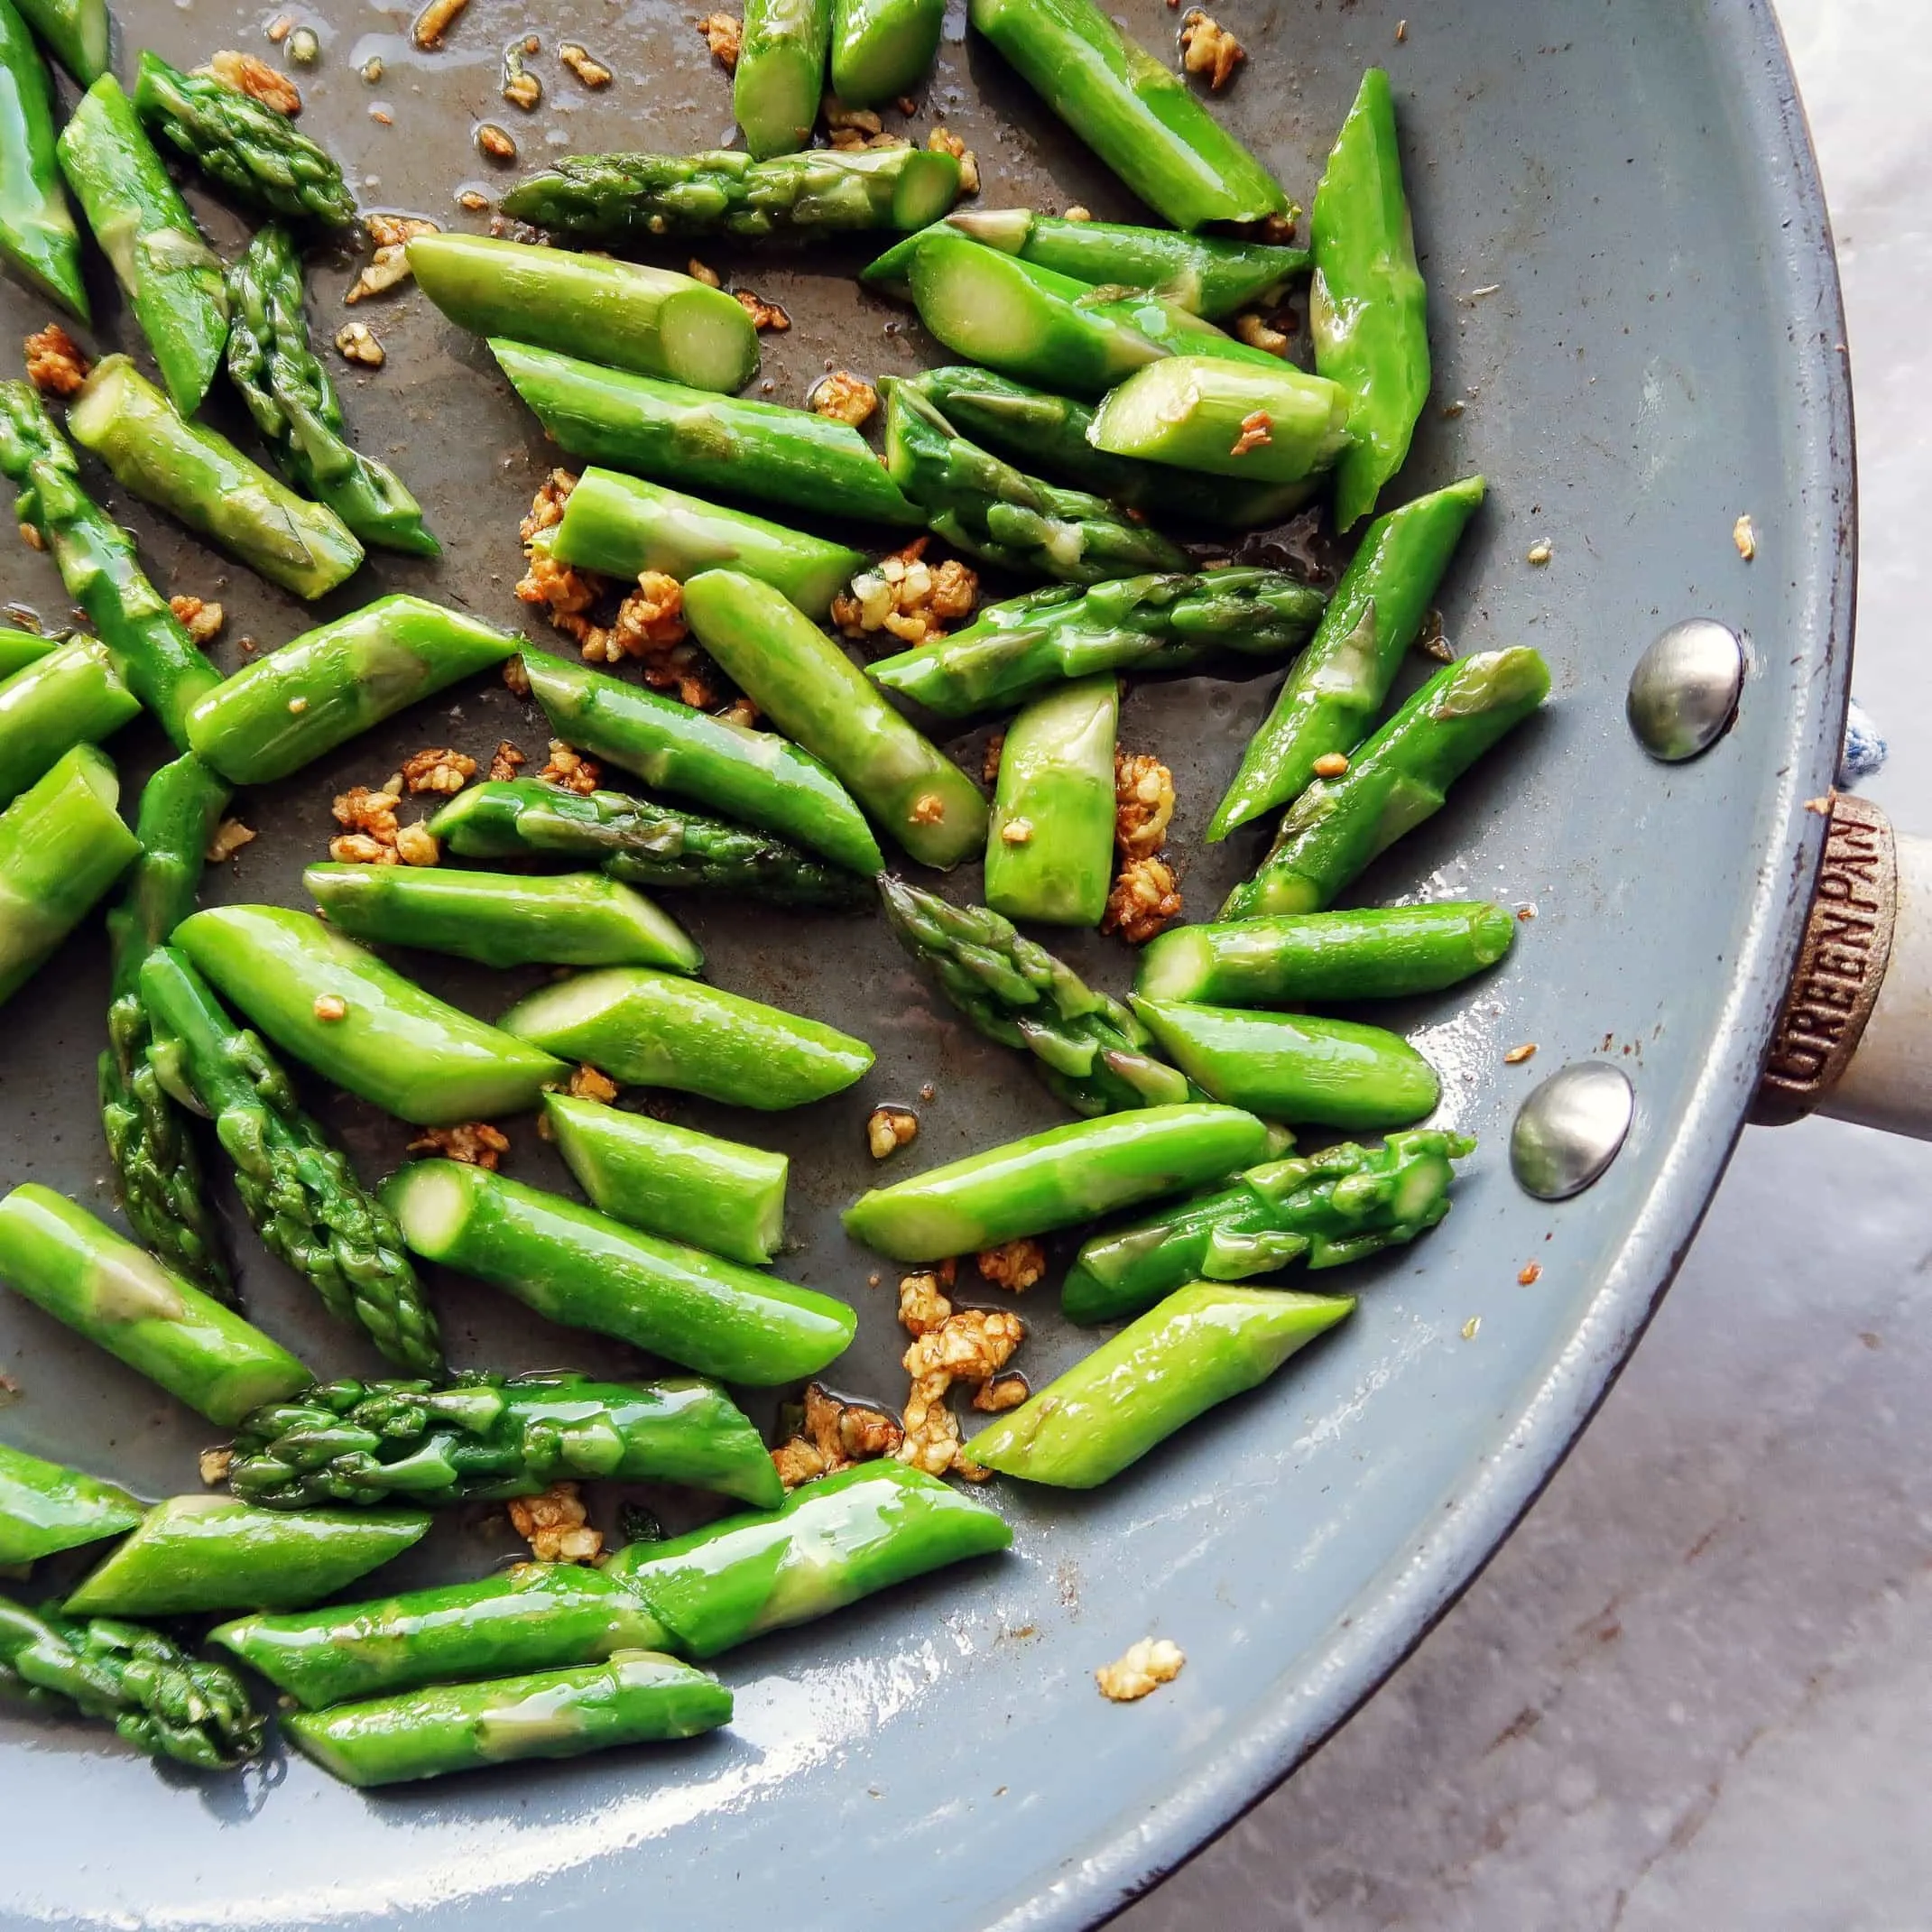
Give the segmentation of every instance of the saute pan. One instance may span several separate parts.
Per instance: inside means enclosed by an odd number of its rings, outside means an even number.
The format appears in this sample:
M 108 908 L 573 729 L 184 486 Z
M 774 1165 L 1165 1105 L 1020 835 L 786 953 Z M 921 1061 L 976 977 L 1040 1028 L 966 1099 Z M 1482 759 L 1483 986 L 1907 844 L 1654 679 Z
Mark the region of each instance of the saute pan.
M 1220 0 L 1251 58 L 1220 108 L 1304 200 L 1364 65 L 1392 69 L 1431 306 L 1437 384 L 1401 494 L 1480 468 L 1493 486 L 1442 605 L 1458 650 L 1534 642 L 1555 668 L 1554 703 L 1363 883 L 1363 898 L 1484 894 L 1534 911 L 1509 962 L 1485 981 L 1396 1016 L 1444 1071 L 1444 1117 L 1481 1139 L 1450 1219 L 1423 1243 L 1361 1269 L 1358 1316 L 1282 1376 L 1091 1498 L 997 1489 L 1016 1551 L 727 1659 L 738 1720 L 698 1744 L 361 1797 L 280 1752 L 238 1780 L 159 1771 L 96 1728 L 0 1715 L 0 1923 L 258 1928 L 548 1926 L 1077 1927 L 1105 1918 L 1275 1782 L 1387 1674 L 1494 1549 L 1604 1396 L 1687 1246 L 1752 1099 L 1799 948 L 1837 756 L 1850 658 L 1854 540 L 1851 407 L 1832 247 L 1799 107 L 1770 8 L 1755 0 Z M 365 201 L 476 227 L 452 193 L 504 180 L 471 143 L 477 120 L 510 124 L 526 159 L 612 146 L 709 146 L 729 134 L 728 91 L 679 0 L 599 0 L 550 18 L 513 0 L 474 0 L 439 53 L 413 53 L 402 9 L 301 0 L 323 42 L 302 124 L 343 156 Z M 1022 1068 L 954 1023 L 876 923 L 688 906 L 720 982 L 862 1032 L 880 1057 L 861 1089 L 769 1125 L 795 1164 L 792 1276 L 853 1299 L 863 1319 L 844 1385 L 890 1400 L 903 1391 L 891 1276 L 839 1234 L 836 1210 L 874 1176 L 860 1126 L 871 1105 L 934 1088 L 907 1165 L 934 1162 L 1058 1117 Z M 440 564 L 379 563 L 338 601 L 411 587 L 514 623 L 515 522 L 550 455 L 479 350 L 407 292 L 358 308 L 389 352 L 382 372 L 344 382 L 353 427 L 417 488 L 447 546 Z M 193 1487 L 201 1429 L 153 1391 L 10 1297 L 0 1297 L 5 1438 L 160 1495 Z M 91 1094 L 106 985 L 99 941 L 83 938 L 6 1009 L 0 1031 L 0 1181 L 42 1180 L 105 1210 L 110 1199 Z M 424 744 L 542 746 L 524 707 L 497 685 L 461 690 L 241 808 L 259 839 L 209 878 L 211 897 L 300 902 L 299 872 L 327 843 L 329 796 Z M 929 97 L 980 156 L 986 199 L 1133 217 L 1131 203 L 955 18 Z M 931 359 L 911 319 L 852 286 L 854 257 L 758 258 L 703 253 L 790 311 L 792 329 L 763 339 L 769 393 L 794 402 L 829 362 L 876 374 Z M 1122 737 L 1175 767 L 1189 910 L 1212 908 L 1254 850 L 1200 845 L 1200 827 L 1271 688 L 1192 678 L 1133 693 Z M 1626 680 L 1660 631 L 1711 618 L 1745 640 L 1736 722 L 1694 762 L 1657 763 L 1625 725 Z M 1635 1107 L 1621 1153 L 1588 1191 L 1554 1205 L 1513 1182 L 1507 1151 L 1518 1106 L 1552 1072 L 1591 1060 L 1627 1074 Z M 225 603 L 224 662 L 285 641 L 313 618 L 134 505 L 119 504 L 162 585 Z M 473 1283 L 435 1287 L 459 1363 L 614 1365 L 611 1350 L 543 1327 Z M 261 38 L 273 9 L 231 0 L 122 0 L 120 34 L 188 65 Z M 259 1319 L 330 1373 L 374 1368 L 245 1237 L 245 1289 Z M 1185 1674 L 1140 1706 L 1105 1704 L 1090 1673 L 1149 1633 L 1183 1645 Z M 403 1580 L 474 1572 L 512 1551 L 499 1512 L 478 1511 L 418 1552 Z M 370 1173 L 402 1158 L 406 1130 L 327 1094 L 315 1096 Z M 543 39 L 544 105 L 525 117 L 498 99 L 502 47 L 530 30 Z M 0 596 L 63 618 L 51 567 L 10 541 L 0 552 Z M 1040 1382 L 1082 1346 L 1037 1290 L 1021 1363 Z M 524 983 L 411 960 L 433 984 L 492 1014 Z M 588 94 L 550 59 L 556 38 L 582 38 L 618 78 Z M 1821 1081 L 1798 1024 L 1779 1049 L 1798 1105 Z M 332 336 L 352 263 L 316 270 L 310 300 Z M 1165 45 L 1176 21 L 1160 0 L 1123 0 L 1131 31 Z M 1101 984 L 1123 987 L 1130 962 L 1097 938 L 1075 957 Z M 524 1122 L 512 1170 L 541 1183 L 559 1173 Z M 95 346 L 128 343 L 132 329 L 100 280 Z M 12 284 L 0 291 L 0 338 L 45 319 Z M 234 218 L 198 202 L 217 245 L 233 253 Z M 123 759 L 132 781 L 158 750 L 134 738 Z

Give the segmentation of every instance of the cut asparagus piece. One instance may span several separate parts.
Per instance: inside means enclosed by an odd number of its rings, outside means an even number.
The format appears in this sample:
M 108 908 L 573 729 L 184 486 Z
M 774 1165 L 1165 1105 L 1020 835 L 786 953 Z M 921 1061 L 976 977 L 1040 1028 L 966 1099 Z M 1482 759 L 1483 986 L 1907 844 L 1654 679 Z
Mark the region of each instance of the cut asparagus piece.
M 648 968 L 612 968 L 585 974 L 541 988 L 510 1008 L 499 1023 L 508 1034 L 577 1061 L 586 1061 L 621 1081 L 695 1093 L 715 1100 L 769 1111 L 808 1104 L 845 1089 L 869 1069 L 874 1055 L 864 1042 L 822 1023 L 707 984 Z
M 25 984 L 127 868 L 139 851 L 138 842 L 116 813 L 118 782 L 112 762 L 94 747 L 81 744 L 66 753 L 40 780 L 0 813 L 0 1004 Z
M 315 1068 L 324 1078 L 417 1125 L 449 1125 L 532 1108 L 544 1086 L 562 1079 L 569 1069 L 550 1055 L 440 1001 L 310 914 L 267 906 L 204 908 L 177 928 L 173 942 L 217 990 L 284 1050 Z
M 1193 230 L 1211 222 L 1251 222 L 1288 210 L 1287 197 L 1262 163 L 1212 116 L 1184 79 L 1123 33 L 1093 0 L 972 0 L 970 20 L 1058 115 L 1138 196 L 1179 229 Z
M 856 431 L 847 425 L 800 411 L 741 398 L 724 398 L 629 372 L 605 370 L 566 356 L 492 337 L 490 350 L 519 394 L 563 448 L 578 457 L 678 483 L 837 516 L 911 526 L 923 521 Z
M 328 153 L 297 130 L 289 116 L 208 74 L 182 72 L 145 49 L 140 54 L 133 106 L 153 134 L 196 166 L 205 177 L 256 212 L 342 229 L 355 225 L 357 208 L 338 165 Z
M 592 1100 L 552 1092 L 544 1096 L 545 1118 L 566 1164 L 599 1211 L 633 1226 L 754 1266 L 768 1263 L 781 1246 L 789 1162 L 785 1156 L 729 1142 Z
M 674 271 L 486 236 L 428 233 L 411 239 L 406 253 L 416 280 L 437 308 L 464 328 L 569 353 L 601 365 L 660 376 L 704 391 L 734 392 L 756 371 L 759 356 L 756 331 L 745 309 L 726 291 Z
M 293 1512 L 258 1509 L 228 1497 L 199 1493 L 171 1498 L 149 1512 L 136 1531 L 87 1576 L 66 1600 L 69 1612 L 118 1615 L 171 1616 L 216 1612 L 300 1609 L 328 1596 L 412 1546 L 426 1533 L 432 1519 L 425 1512 L 322 1509 Z
M 1126 1006 L 1086 986 L 1070 968 L 988 907 L 957 906 L 896 879 L 883 878 L 879 888 L 888 926 L 909 954 L 932 969 L 943 993 L 979 1032 L 996 1041 L 1032 1055 L 1042 1081 L 1072 1109 L 1087 1116 L 1207 1097 L 1182 1074 L 1148 1049 L 1148 1031 Z
M 553 1322 L 615 1336 L 701 1374 L 758 1386 L 781 1385 L 816 1373 L 845 1350 L 856 1327 L 855 1312 L 840 1301 L 700 1251 L 658 1239 L 558 1196 L 544 1193 L 473 1166 L 433 1160 L 409 1165 L 384 1185 L 384 1194 L 415 1252 L 501 1288 Z
M 691 1378 L 619 1384 L 566 1372 L 513 1376 L 471 1373 L 441 1389 L 421 1382 L 337 1382 L 257 1411 L 244 1420 L 235 1440 L 227 1480 L 235 1494 L 252 1503 L 277 1509 L 307 1509 L 329 1501 L 365 1507 L 393 1500 L 433 1506 L 536 1494 L 563 1480 L 661 1481 L 710 1490 L 764 1507 L 781 1501 L 783 1488 L 759 1432 L 716 1383 Z
M 824 90 L 834 0 L 745 0 L 740 51 L 734 71 L 733 106 L 747 151 L 755 159 L 790 154 L 809 146 Z
M 852 873 L 815 858 L 776 837 L 607 790 L 579 795 L 536 780 L 492 781 L 467 789 L 430 820 L 430 830 L 451 852 L 468 857 L 528 857 L 577 864 L 596 862 L 608 876 L 652 888 L 731 891 L 782 905 L 851 907 L 867 897 L 867 887 Z
M 984 864 L 987 904 L 1008 919 L 1029 919 L 1056 924 L 1096 926 L 1105 911 L 1113 874 L 1115 808 L 1114 750 L 1119 703 L 1118 679 L 1110 673 L 1069 683 L 1031 702 L 1009 726 L 1002 751 Z
M 199 698 L 187 725 L 192 750 L 237 784 L 264 783 L 283 777 L 411 705 L 514 653 L 520 641 L 458 613 L 414 596 L 392 595 L 321 626 L 254 661 Z
M 0 628 L 0 679 L 11 679 L 23 670 L 60 647 L 68 640 L 59 637 L 49 637 L 34 633 Z
M 502 199 L 505 214 L 553 231 L 602 240 L 647 240 L 663 236 L 793 235 L 800 238 L 848 232 L 921 229 L 951 208 L 959 192 L 959 164 L 952 155 L 906 147 L 855 150 L 816 149 L 759 160 L 736 151 L 718 150 L 684 156 L 626 153 L 572 157 L 523 180 Z
M 1062 1286 L 1061 1310 L 1070 1320 L 1091 1325 L 1132 1316 L 1197 1279 L 1243 1280 L 1302 1263 L 1313 1271 L 1360 1260 L 1390 1246 L 1409 1243 L 1447 1215 L 1453 1163 L 1474 1150 L 1470 1138 L 1433 1129 L 1391 1134 L 1379 1149 L 1342 1142 L 1313 1156 L 1287 1159 L 1249 1170 L 1223 1190 L 1177 1205 L 1124 1228 L 1095 1236 L 1083 1245 Z
M 217 1424 L 228 1428 L 262 1403 L 287 1397 L 314 1381 L 310 1372 L 279 1345 L 75 1206 L 44 1187 L 26 1182 L 0 1200 L 0 1280 Z
M 569 496 L 561 521 L 547 535 L 550 553 L 560 562 L 628 580 L 655 570 L 682 581 L 709 568 L 731 568 L 771 585 L 808 615 L 822 620 L 833 600 L 865 564 L 864 553 L 782 526 L 749 513 L 724 508 L 644 480 L 591 467 L 583 473 Z
M 714 569 L 697 576 L 685 587 L 684 611 L 698 639 L 729 675 L 781 728 L 829 766 L 898 843 L 920 862 L 944 869 L 957 864 L 980 845 L 987 820 L 985 801 L 972 780 L 888 705 L 841 648 L 771 587 L 737 572 Z
M 624 1651 L 600 1664 L 471 1685 L 428 1687 L 375 1701 L 292 1715 L 283 1724 L 291 1742 L 338 1779 L 359 1788 L 378 1787 L 534 1758 L 564 1759 L 628 1744 L 692 1737 L 730 1722 L 732 1693 L 694 1668 L 653 1651 Z
M 125 487 L 158 506 L 273 581 L 312 601 L 345 581 L 363 561 L 363 546 L 332 509 L 300 498 L 216 431 L 186 421 L 124 356 L 116 355 L 98 363 L 69 411 L 69 428 L 75 440 L 102 459 Z
M 191 215 L 116 80 L 106 72 L 90 86 L 57 141 L 57 154 L 63 172 L 152 348 L 171 399 L 185 417 L 197 410 L 218 367 L 228 328 L 226 282 L 223 266 L 196 228 Z
M 902 1262 L 935 1261 L 1049 1232 L 1132 1204 L 1194 1188 L 1257 1161 L 1268 1149 L 1268 1129 L 1252 1114 L 1226 1106 L 1185 1103 L 1078 1122 L 989 1150 L 863 1196 L 842 1216 L 848 1234 L 892 1258 Z
M 778 833 L 869 877 L 884 863 L 877 844 L 853 797 L 811 751 L 812 737 L 792 727 L 773 706 L 764 707 L 809 749 L 802 750 L 779 735 L 704 713 L 666 697 L 553 655 L 525 650 L 522 660 L 532 691 L 559 736 L 608 762 L 619 764 L 653 787 L 687 796 L 747 824 Z M 709 641 L 687 597 L 687 612 L 708 648 Z M 765 596 L 788 611 L 781 594 L 760 585 Z M 749 680 L 739 679 L 762 705 L 765 702 Z M 738 676 L 732 663 L 715 651 L 729 675 Z
M 331 924 L 355 939 L 447 953 L 496 966 L 537 964 L 581 966 L 644 965 L 695 975 L 704 963 L 700 948 L 670 917 L 633 889 L 595 873 L 551 877 L 355 864 L 311 865 L 302 881 Z
M 89 87 L 106 71 L 110 52 L 109 18 L 106 0 L 18 0 L 18 9 L 60 64 L 83 89 Z
M 117 1535 L 135 1526 L 145 1513 L 145 1505 L 118 1486 L 0 1443 L 0 1567 L 10 1568 L 36 1562 L 40 1558 Z
M 1313 258 L 1307 248 L 1094 221 L 1068 220 L 1022 208 L 958 210 L 948 217 L 949 224 L 974 240 L 1088 284 L 1148 289 L 1212 321 L 1252 306 L 1265 309 L 1278 302 L 1290 281 L 1308 272 Z
M 846 106 L 874 107 L 913 93 L 933 67 L 945 15 L 945 0 L 834 0 L 830 55 L 831 90 Z
M 91 313 L 81 270 L 79 236 L 64 193 L 56 156 L 53 90 L 38 47 L 10 0 L 0 0 L 0 126 L 6 128 L 7 162 L 0 175 L 0 253 L 38 289 L 86 322 Z
M 1113 454 L 1209 473 L 1281 484 L 1294 483 L 1330 467 L 1349 444 L 1349 396 L 1338 384 L 1280 364 L 1272 369 L 1196 355 L 1176 355 L 1141 371 L 1109 394 L 1096 412 L 1087 435 L 1096 448 Z
M 1104 672 L 1157 673 L 1188 668 L 1218 650 L 1262 659 L 1291 651 L 1310 636 L 1325 606 L 1323 593 L 1282 572 L 1231 567 L 1197 575 L 1169 573 L 1114 579 L 1085 588 L 1054 586 L 982 610 L 970 626 L 869 665 L 874 681 L 947 717 L 966 716 L 1025 701 L 1072 680 Z
M 1442 990 L 1493 966 L 1505 956 L 1513 942 L 1518 920 L 1505 906 L 1472 901 L 1310 913 L 1179 928 L 1158 936 L 1142 950 L 1136 991 L 1152 1001 L 1207 1003 L 1239 1007 L 1303 1004 L 1407 996 Z
M 1443 667 L 1354 753 L 1344 775 L 1312 782 L 1285 815 L 1276 839 L 1255 877 L 1234 889 L 1221 910 L 1224 920 L 1311 911 L 1326 908 L 1382 851 L 1442 808 L 1449 784 L 1541 704 L 1549 692 L 1549 670 L 1539 653 L 1526 646 L 1471 656 Z
M 0 683 L 0 807 L 10 801 L 47 772 L 60 757 L 78 744 L 98 744 L 140 711 L 140 705 L 123 679 L 106 647 L 91 639 L 75 638 Z

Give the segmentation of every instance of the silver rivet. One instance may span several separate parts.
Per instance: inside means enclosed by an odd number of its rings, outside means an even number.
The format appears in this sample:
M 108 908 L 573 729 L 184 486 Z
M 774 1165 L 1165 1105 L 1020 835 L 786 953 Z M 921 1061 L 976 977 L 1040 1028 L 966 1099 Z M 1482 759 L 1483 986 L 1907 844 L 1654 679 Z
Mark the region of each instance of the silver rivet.
M 1721 623 L 1695 618 L 1667 628 L 1646 650 L 1631 676 L 1625 711 L 1631 729 L 1646 751 L 1662 762 L 1682 762 L 1705 752 L 1726 731 L 1737 709 L 1745 670 L 1744 646 L 1740 635 Z
M 1567 1067 L 1541 1083 L 1521 1105 L 1512 1130 L 1510 1152 L 1512 1170 L 1523 1190 L 1540 1199 L 1560 1200 L 1582 1192 L 1604 1174 L 1622 1146 L 1633 1116 L 1633 1092 L 1622 1069 L 1604 1060 L 1587 1060 Z

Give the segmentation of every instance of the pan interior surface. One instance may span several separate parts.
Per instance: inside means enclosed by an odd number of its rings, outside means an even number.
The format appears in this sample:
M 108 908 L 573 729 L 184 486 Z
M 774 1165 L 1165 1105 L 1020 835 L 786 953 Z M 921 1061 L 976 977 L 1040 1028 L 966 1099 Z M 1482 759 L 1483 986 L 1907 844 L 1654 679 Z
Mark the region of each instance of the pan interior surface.
M 624 1918 L 703 1932 L 857 1917 L 938 1932 L 1089 1925 L 1160 1874 L 1269 1786 L 1378 1683 L 1497 1543 L 1603 1394 L 1694 1231 L 1746 1105 L 1815 858 L 1848 675 L 1852 535 L 1850 415 L 1835 275 L 1800 114 L 1768 6 L 1684 9 L 1669 0 L 1438 5 L 1397 27 L 1404 0 L 1280 10 L 1237 0 L 1216 11 L 1250 55 L 1217 108 L 1304 204 L 1365 64 L 1391 69 L 1429 299 L 1437 389 L 1394 500 L 1481 469 L 1492 492 L 1446 587 L 1445 630 L 1458 652 L 1535 643 L 1555 671 L 1552 704 L 1363 882 L 1357 901 L 1484 896 L 1534 911 L 1499 971 L 1395 1017 L 1443 1071 L 1442 1120 L 1480 1139 L 1444 1225 L 1351 1274 L 1357 1315 L 1275 1380 L 1089 1497 L 995 1485 L 1017 1540 L 1005 1562 L 943 1576 L 722 1659 L 736 1720 L 701 1742 L 367 1798 L 291 1755 L 223 1781 L 158 1771 L 97 1730 L 0 1710 L 0 1797 L 8 1875 L 0 1923 L 202 1927 L 586 1926 Z M 1066 1118 L 1016 1061 L 955 1024 L 878 923 L 679 903 L 719 983 L 859 1032 L 879 1053 L 866 1081 L 833 1102 L 757 1123 L 694 1105 L 678 1116 L 793 1155 L 790 1277 L 856 1303 L 862 1328 L 839 1386 L 896 1403 L 903 1391 L 892 1269 L 845 1240 L 837 1211 L 879 1174 L 864 1149 L 864 1114 L 934 1085 L 907 1171 Z M 730 134 L 728 88 L 681 5 L 638 0 L 598 9 L 591 51 L 617 78 L 593 94 L 556 69 L 532 116 L 498 100 L 502 47 L 532 23 L 508 0 L 473 0 L 439 53 L 415 52 L 402 14 L 332 8 L 301 125 L 342 157 L 364 201 L 480 230 L 451 200 L 467 176 L 500 193 L 470 141 L 476 120 L 510 122 L 529 164 L 559 153 L 716 145 Z M 447 550 L 439 566 L 379 560 L 324 613 L 409 588 L 513 624 L 517 518 L 554 457 L 481 350 L 411 292 L 345 310 L 346 257 L 310 274 L 319 337 L 354 314 L 376 328 L 388 366 L 342 383 L 351 429 L 421 496 Z M 0 1365 L 18 1386 L 6 1438 L 158 1495 L 191 1487 L 205 1427 L 11 1297 L 0 1298 Z M 92 1094 L 107 982 L 97 938 L 8 1004 L 0 1063 L 0 1182 L 39 1180 L 111 1212 Z M 332 831 L 328 799 L 426 744 L 542 746 L 530 714 L 495 682 L 467 686 L 242 805 L 260 839 L 208 879 L 208 898 L 290 903 Z M 928 99 L 979 154 L 986 204 L 1137 212 L 955 13 Z M 772 400 L 799 402 L 827 359 L 872 376 L 938 359 L 903 310 L 852 285 L 863 252 L 811 258 L 717 246 L 704 260 L 790 311 L 791 332 L 762 338 Z M 1257 855 L 1253 835 L 1208 848 L 1199 834 L 1273 685 L 1186 678 L 1133 691 L 1120 741 L 1174 767 L 1189 915 L 1204 917 Z M 1610 1173 L 1576 1201 L 1539 1205 L 1509 1180 L 1510 1119 L 1539 1077 L 1590 1056 L 1614 1058 L 1635 1085 L 1635 1123 Z M 1662 628 L 1713 616 L 1749 635 L 1750 666 L 1735 726 L 1694 763 L 1652 763 L 1622 722 L 1629 668 Z M 317 618 L 113 493 L 163 588 L 223 598 L 226 669 L 243 634 L 276 645 Z M 611 1348 L 547 1327 L 476 1284 L 431 1281 L 458 1365 L 623 1367 Z M 123 0 L 120 32 L 184 66 L 261 41 L 262 13 L 233 0 Z M 327 1375 L 376 1368 L 250 1241 L 246 1290 L 263 1324 Z M 513 1550 L 500 1511 L 476 1511 L 398 1566 L 401 1583 L 476 1573 Z M 1096 1696 L 1091 1672 L 1148 1634 L 1179 1641 L 1188 1660 L 1177 1682 L 1132 1707 Z M 371 1176 L 400 1160 L 408 1130 L 336 1096 L 315 1097 Z M 1020 1366 L 1038 1386 L 1086 1347 L 1040 1288 Z M 493 1017 L 527 982 L 415 959 L 428 983 Z M 51 567 L 8 540 L 0 596 L 65 616 Z M 1099 938 L 1066 949 L 1100 985 L 1124 990 L 1128 956 Z M 15 341 L 48 315 L 14 282 L 0 288 L 0 335 Z M 513 1127 L 519 1179 L 562 1184 L 528 1120 Z M 1129 30 L 1164 51 L 1176 19 L 1158 0 L 1128 0 Z M 132 326 L 97 280 L 96 344 L 132 346 Z M 199 198 L 210 236 L 232 259 L 242 227 Z M 1758 553 L 1745 563 L 1731 530 L 1748 513 Z

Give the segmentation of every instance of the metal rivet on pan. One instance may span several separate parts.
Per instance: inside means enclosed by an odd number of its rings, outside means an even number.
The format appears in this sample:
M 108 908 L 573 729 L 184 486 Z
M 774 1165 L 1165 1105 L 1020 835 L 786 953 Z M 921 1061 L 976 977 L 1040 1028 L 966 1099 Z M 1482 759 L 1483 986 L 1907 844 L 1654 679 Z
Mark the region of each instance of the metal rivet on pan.
M 1709 748 L 1724 733 L 1736 712 L 1745 670 L 1744 646 L 1738 633 L 1712 619 L 1692 619 L 1667 628 L 1646 650 L 1631 676 L 1625 714 L 1634 735 L 1650 755 L 1663 762 L 1685 762 Z
M 1510 1160 L 1516 1180 L 1530 1196 L 1548 1200 L 1565 1199 L 1582 1191 L 1602 1177 L 1622 1146 L 1632 1119 L 1633 1092 L 1622 1069 L 1604 1060 L 1587 1060 L 1567 1067 L 1541 1083 L 1521 1105 L 1512 1130 Z

